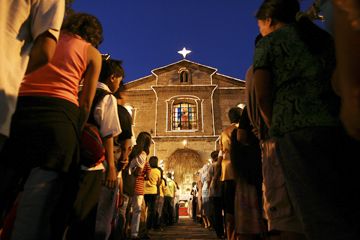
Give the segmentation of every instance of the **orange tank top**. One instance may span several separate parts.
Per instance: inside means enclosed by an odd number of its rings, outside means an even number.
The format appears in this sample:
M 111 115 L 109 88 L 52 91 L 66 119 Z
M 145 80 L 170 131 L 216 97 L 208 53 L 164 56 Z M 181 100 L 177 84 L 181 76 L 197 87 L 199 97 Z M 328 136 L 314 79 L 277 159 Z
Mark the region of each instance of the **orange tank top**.
M 78 91 L 79 83 L 82 78 L 87 66 L 87 51 L 90 44 L 76 35 L 72 35 L 67 33 L 61 32 L 55 53 L 51 61 L 46 65 L 35 71 L 30 74 L 26 75 L 21 84 L 19 91 L 19 96 L 45 96 L 59 98 L 67 100 L 77 105 L 78 107 Z

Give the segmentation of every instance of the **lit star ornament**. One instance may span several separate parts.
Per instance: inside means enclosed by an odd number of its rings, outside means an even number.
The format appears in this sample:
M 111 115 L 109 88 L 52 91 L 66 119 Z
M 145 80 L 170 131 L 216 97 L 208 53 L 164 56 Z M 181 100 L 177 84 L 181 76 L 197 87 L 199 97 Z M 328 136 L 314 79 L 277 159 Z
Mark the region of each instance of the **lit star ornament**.
M 186 49 L 185 47 L 180 51 L 177 52 L 182 55 L 184 59 L 185 59 L 188 54 L 192 52 L 191 51 Z

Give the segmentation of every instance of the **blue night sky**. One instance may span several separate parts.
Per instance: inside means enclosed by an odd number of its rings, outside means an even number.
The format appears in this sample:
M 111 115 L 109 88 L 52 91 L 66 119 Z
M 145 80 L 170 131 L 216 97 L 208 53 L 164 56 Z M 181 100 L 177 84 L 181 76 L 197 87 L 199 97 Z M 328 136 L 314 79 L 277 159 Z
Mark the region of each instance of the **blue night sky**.
M 176 52 L 185 47 L 193 51 L 187 56 L 188 60 L 212 67 L 217 68 L 219 73 L 244 80 L 245 73 L 252 60 L 254 48 L 254 39 L 258 33 L 257 23 L 254 16 L 262 0 L 121 0 L 75 0 L 72 7 L 77 12 L 84 12 L 92 14 L 99 18 L 103 26 L 104 32 L 104 40 L 99 49 L 103 53 L 110 53 L 112 58 L 123 60 L 126 75 L 125 82 L 130 81 L 150 75 L 152 70 L 178 61 L 184 58 Z M 307 9 L 313 1 L 309 0 L 302 0 L 302 8 Z

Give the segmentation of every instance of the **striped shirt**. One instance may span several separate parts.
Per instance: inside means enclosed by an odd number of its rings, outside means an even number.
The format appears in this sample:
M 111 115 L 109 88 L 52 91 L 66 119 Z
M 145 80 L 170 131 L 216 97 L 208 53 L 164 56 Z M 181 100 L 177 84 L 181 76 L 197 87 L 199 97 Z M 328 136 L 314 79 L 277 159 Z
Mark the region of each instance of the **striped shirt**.
M 142 171 L 140 175 L 136 177 L 135 184 L 135 190 L 134 194 L 137 195 L 144 195 L 144 189 L 145 175 L 148 176 L 150 175 L 151 168 L 148 162 L 146 162 Z

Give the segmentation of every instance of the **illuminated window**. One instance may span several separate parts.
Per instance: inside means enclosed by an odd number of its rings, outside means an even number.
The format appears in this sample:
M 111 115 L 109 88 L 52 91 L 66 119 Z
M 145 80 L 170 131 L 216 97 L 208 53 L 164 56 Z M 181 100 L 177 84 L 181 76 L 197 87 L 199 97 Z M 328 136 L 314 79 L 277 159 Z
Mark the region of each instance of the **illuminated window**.
M 172 129 L 175 130 L 186 130 L 197 129 L 197 111 L 196 106 L 197 105 L 189 103 L 183 102 L 182 103 L 174 104 L 172 108 Z

